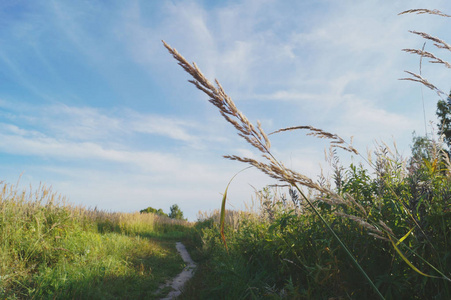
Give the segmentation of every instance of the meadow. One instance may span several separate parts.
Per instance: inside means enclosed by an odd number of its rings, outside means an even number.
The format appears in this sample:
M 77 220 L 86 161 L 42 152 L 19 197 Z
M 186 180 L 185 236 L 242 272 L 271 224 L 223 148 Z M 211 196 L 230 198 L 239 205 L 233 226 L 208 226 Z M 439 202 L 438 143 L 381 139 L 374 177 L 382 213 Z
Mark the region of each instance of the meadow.
M 186 236 L 191 227 L 188 222 L 170 219 L 153 214 L 127 213 L 114 213 L 69 205 L 65 199 L 44 186 L 26 191 L 20 190 L 9 184 L 2 182 L 0 196 L 0 299 L 159 299 L 170 291 L 164 288 L 157 295 L 158 287 L 179 273 L 186 266 L 175 248 L 175 242 Z

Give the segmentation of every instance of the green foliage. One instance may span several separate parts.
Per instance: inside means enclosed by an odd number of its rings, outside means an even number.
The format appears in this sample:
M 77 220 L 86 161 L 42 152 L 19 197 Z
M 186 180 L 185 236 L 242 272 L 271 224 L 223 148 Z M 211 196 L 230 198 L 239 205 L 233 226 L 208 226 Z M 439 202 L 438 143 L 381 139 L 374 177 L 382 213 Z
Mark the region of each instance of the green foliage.
M 147 207 L 146 209 L 140 210 L 140 213 L 152 213 L 156 214 L 160 216 L 164 216 L 168 217 L 169 216 L 165 213 L 163 211 L 161 208 L 159 209 L 158 210 L 152 207 Z
M 35 191 L 21 192 L 6 184 L 1 184 L 0 189 L 0 299 L 145 299 L 160 298 L 165 295 L 153 295 L 160 285 L 180 272 L 185 265 L 175 248 L 173 238 L 182 238 L 188 235 L 190 230 L 186 223 L 148 214 L 129 214 L 111 213 L 74 207 L 66 204 L 63 199 L 52 193 L 49 189 L 42 187 Z
M 440 134 L 444 135 L 444 140 L 449 149 L 451 149 L 451 91 L 446 101 L 442 100 L 438 100 L 436 114 L 438 118 L 438 125 L 437 123 L 438 129 Z
M 440 145 L 433 141 L 414 139 L 413 156 L 422 157 L 418 161 L 414 172 L 406 163 L 386 149 L 379 149 L 375 162 L 376 167 L 372 172 L 362 166 L 351 165 L 334 176 L 340 176 L 340 185 L 336 188 L 337 193 L 355 201 L 365 212 L 359 212 L 356 205 L 347 204 L 331 205 L 317 197 L 315 202 L 322 215 L 340 237 L 351 249 L 358 262 L 371 278 L 386 299 L 451 299 L 450 275 L 451 263 L 451 176 L 445 155 L 440 150 Z M 228 249 L 228 254 L 221 242 L 219 224 L 211 218 L 202 221 L 203 227 L 198 229 L 202 236 L 198 247 L 205 257 L 200 267 L 204 275 L 198 274 L 187 289 L 186 300 L 195 297 L 199 299 L 227 298 L 234 299 L 330 299 L 374 299 L 376 295 L 361 274 L 350 264 L 346 253 L 336 240 L 332 239 L 326 227 L 312 211 L 297 201 L 297 210 L 276 199 L 266 188 L 259 195 L 263 196 L 261 210 L 258 215 L 239 218 L 238 226 L 229 225 L 225 227 Z M 408 261 L 421 272 L 438 278 L 425 277 L 416 271 L 399 255 L 386 236 L 370 235 L 369 225 L 382 229 L 381 220 L 397 239 L 406 238 L 396 246 Z M 355 219 L 344 217 L 337 213 L 355 215 Z
M 170 207 L 170 209 L 169 218 L 179 220 L 187 220 L 185 219 L 184 218 L 183 213 L 177 204 L 175 204 Z
M 413 136 L 413 145 L 411 146 L 411 150 L 412 154 L 409 160 L 409 168 L 410 173 L 418 172 L 424 167 L 426 162 L 431 161 L 431 156 L 434 152 L 434 146 L 433 141 L 429 138 L 425 136 L 417 136 L 414 131 Z

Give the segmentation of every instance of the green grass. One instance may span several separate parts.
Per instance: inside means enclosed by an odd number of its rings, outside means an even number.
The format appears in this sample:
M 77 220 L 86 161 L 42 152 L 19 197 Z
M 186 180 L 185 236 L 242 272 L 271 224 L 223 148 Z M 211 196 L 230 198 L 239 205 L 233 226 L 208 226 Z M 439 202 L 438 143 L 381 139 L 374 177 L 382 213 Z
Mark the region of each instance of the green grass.
M 185 266 L 175 247 L 175 239 L 181 239 L 189 233 L 190 224 L 159 217 L 152 214 L 124 214 L 85 209 L 68 205 L 63 198 L 59 197 L 43 186 L 28 193 L 18 191 L 12 186 L 3 183 L 0 198 L 0 299 L 158 299 L 161 295 L 154 294 L 164 282 L 178 274 Z

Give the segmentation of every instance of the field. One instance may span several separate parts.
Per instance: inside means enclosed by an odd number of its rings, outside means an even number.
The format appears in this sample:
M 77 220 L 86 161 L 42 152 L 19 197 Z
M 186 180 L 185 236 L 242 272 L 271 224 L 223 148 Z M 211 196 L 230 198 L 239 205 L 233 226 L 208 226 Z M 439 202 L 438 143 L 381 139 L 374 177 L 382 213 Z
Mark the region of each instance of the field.
M 34 191 L 20 192 L 11 185 L 3 184 L 0 203 L 1 265 L 0 296 L 7 299 L 159 299 L 169 292 L 168 287 L 156 295 L 159 286 L 180 272 L 184 265 L 174 246 L 177 240 L 184 243 L 199 266 L 194 278 L 186 286 L 180 299 L 376 299 L 377 295 L 328 228 L 293 188 L 286 196 L 286 188 L 266 188 L 255 193 L 254 206 L 245 211 L 228 211 L 224 216 L 224 231 L 227 247 L 221 237 L 221 213 L 201 214 L 195 224 L 170 219 L 152 214 L 139 214 L 111 213 L 71 206 L 47 188 L 41 187 Z M 451 211 L 450 207 L 451 179 L 443 161 L 433 170 L 426 162 L 419 165 L 414 175 L 401 172 L 399 166 L 387 159 L 383 176 L 371 176 L 361 167 L 338 168 L 335 180 L 341 179 L 339 194 L 344 195 L 349 202 L 333 203 L 334 199 L 326 197 L 311 200 L 326 221 L 351 251 L 357 262 L 369 276 L 385 299 L 448 299 L 451 294 L 450 269 Z M 359 210 L 362 216 L 350 217 Z
M 174 220 L 152 214 L 139 214 L 113 213 L 71 206 L 65 200 L 44 186 L 27 192 L 17 190 L 14 186 L 3 183 L 1 188 L 0 201 L 0 299 L 157 299 L 169 291 L 165 288 L 159 296 L 154 294 L 160 285 L 180 272 L 184 267 L 184 263 L 175 248 L 175 241 L 185 237 L 191 227 L 187 222 Z

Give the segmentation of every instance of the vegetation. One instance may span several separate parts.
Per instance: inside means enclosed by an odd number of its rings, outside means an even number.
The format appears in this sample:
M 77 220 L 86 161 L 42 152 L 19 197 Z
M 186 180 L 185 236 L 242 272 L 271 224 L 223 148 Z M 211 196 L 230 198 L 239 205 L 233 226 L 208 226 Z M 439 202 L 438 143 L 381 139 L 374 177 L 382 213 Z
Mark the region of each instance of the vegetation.
M 186 220 L 184 217 L 182 211 L 177 204 L 175 204 L 170 207 L 170 211 L 169 215 L 163 212 L 162 208 L 158 209 L 158 210 L 152 207 L 147 207 L 147 208 L 140 211 L 140 213 L 151 213 L 156 214 L 160 216 L 163 216 L 171 218 L 171 219 L 187 221 Z
M 175 204 L 170 207 L 170 211 L 169 218 L 179 220 L 187 220 L 185 219 L 184 218 L 183 213 L 177 204 Z
M 451 294 L 450 274 L 451 266 L 450 254 L 451 228 L 451 177 L 449 171 L 443 175 L 448 165 L 441 159 L 437 169 L 433 170 L 425 164 L 418 170 L 410 173 L 406 168 L 398 170 L 399 164 L 407 166 L 406 161 L 400 161 L 380 153 L 378 159 L 385 159 L 385 164 L 380 166 L 383 171 L 370 174 L 361 166 L 352 165 L 337 172 L 331 180 L 341 180 L 341 187 L 335 190 L 342 195 L 347 194 L 350 203 L 334 203 L 329 197 L 312 199 L 323 216 L 348 247 L 379 290 L 386 299 L 449 299 Z M 220 238 L 219 211 L 210 216 L 201 216 L 197 226 L 203 242 L 198 249 L 201 266 L 187 290 L 186 299 L 192 299 L 194 294 L 200 299 L 224 298 L 229 299 L 373 299 L 377 296 L 365 279 L 351 263 L 346 253 L 313 211 L 304 201 L 299 201 L 299 196 L 293 189 L 288 196 L 275 190 L 269 194 L 267 189 L 257 192 L 259 210 L 228 213 L 226 219 L 227 251 Z M 355 216 L 353 210 L 361 206 L 366 213 L 366 217 Z M 404 237 L 395 249 L 390 238 Z M 371 219 L 383 220 L 376 230 L 372 225 Z M 389 236 L 380 233 L 385 227 L 393 233 Z M 412 268 L 399 254 L 398 249 L 416 269 Z
M 184 70 L 192 76 L 191 83 L 208 95 L 221 114 L 256 151 L 260 152 L 262 160 L 229 155 L 224 158 L 246 163 L 288 186 L 291 202 L 285 195 L 277 197 L 266 190 L 259 192 L 260 210 L 228 214 L 224 210 L 228 186 L 224 194 L 221 212 L 200 219 L 196 226 L 202 240 L 197 249 L 202 264 L 196 278 L 186 290 L 185 299 L 376 299 L 451 299 L 451 163 L 442 141 L 429 138 L 416 138 L 412 149 L 414 154 L 410 160 L 400 156 L 396 149 L 382 143 L 370 157 L 364 157 L 349 143 L 337 135 L 312 126 L 299 126 L 281 129 L 270 134 L 306 129 L 309 135 L 330 140 L 329 160 L 333 176 L 323 176 L 317 181 L 288 168 L 273 155 L 269 137 L 259 123 L 252 124 L 226 93 L 217 80 L 214 86 L 195 64 L 191 64 L 173 48 L 162 42 Z M 337 147 L 361 158 L 362 163 L 343 167 L 337 155 Z M 449 63 L 424 50 L 404 49 L 407 53 L 413 53 L 449 67 Z M 418 74 L 407 72 L 411 77 L 403 79 L 419 82 L 443 96 L 440 90 Z M 436 47 L 451 50 L 450 46 L 441 40 L 421 32 L 411 32 L 435 43 Z M 436 10 L 414 9 L 402 13 L 426 13 L 450 17 Z
M 152 214 L 141 214 L 111 213 L 68 205 L 64 199 L 45 187 L 41 187 L 34 191 L 18 191 L 14 186 L 2 183 L 0 190 L 0 299 L 157 299 L 168 291 L 164 290 L 159 294 L 154 294 L 160 285 L 180 272 L 185 266 L 174 245 L 174 239 L 182 239 L 190 234 L 190 223 Z
M 157 209 L 150 207 L 145 208 L 147 209 L 140 210 L 140 213 L 151 213 L 156 214 L 160 216 L 164 216 L 168 217 L 169 216 L 165 213 L 163 211 L 161 208 L 157 210 Z
M 438 118 L 438 125 L 437 123 L 438 129 L 440 134 L 443 135 L 444 141 L 447 146 L 449 151 L 451 148 L 451 91 L 446 101 L 442 99 L 438 101 L 436 114 Z

